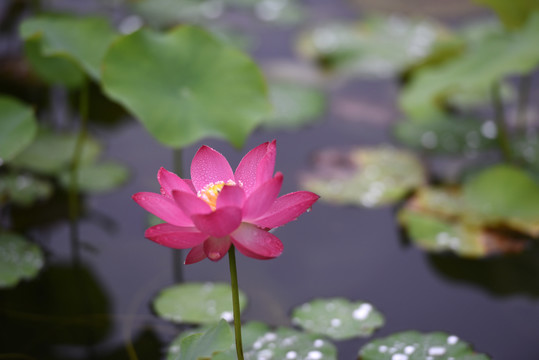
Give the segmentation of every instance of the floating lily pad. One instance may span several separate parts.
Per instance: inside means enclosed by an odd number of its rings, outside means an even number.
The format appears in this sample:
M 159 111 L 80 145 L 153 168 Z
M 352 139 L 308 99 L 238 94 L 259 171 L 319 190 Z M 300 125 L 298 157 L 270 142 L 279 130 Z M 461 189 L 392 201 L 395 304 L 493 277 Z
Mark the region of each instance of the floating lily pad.
M 301 36 L 298 45 L 301 53 L 308 58 L 316 60 L 325 67 L 334 70 L 370 77 L 382 77 L 393 76 L 401 72 L 409 66 L 416 63 L 429 56 L 435 45 L 439 42 L 450 40 L 452 35 L 439 24 L 425 20 L 411 20 L 394 16 L 386 17 L 373 16 L 359 23 L 338 23 L 319 26 Z
M 39 173 L 52 174 L 57 174 L 65 170 L 69 165 L 72 159 L 76 144 L 77 138 L 77 134 L 61 133 L 56 133 L 46 130 L 40 130 L 33 143 L 16 156 L 10 163 L 13 167 L 28 169 Z M 84 142 L 82 154 L 80 161 L 82 165 L 94 161 L 101 151 L 99 143 L 95 140 L 87 137 Z
M 515 218 L 524 221 L 539 222 L 539 184 L 522 170 L 512 166 L 506 165 L 499 165 L 486 169 L 464 183 L 463 194 L 466 200 L 473 211 L 479 212 L 483 216 L 495 220 L 506 218 Z
M 154 26 L 159 27 L 165 27 L 187 22 L 198 23 L 204 20 L 216 19 L 222 15 L 225 9 L 225 1 L 220 0 L 143 0 L 129 4 L 133 11 L 141 16 L 145 21 Z
M 260 337 L 253 343 L 252 347 L 244 350 L 245 359 L 286 359 L 309 360 L 337 360 L 337 352 L 335 346 L 327 340 L 321 338 L 314 334 L 307 334 L 288 328 L 281 327 L 274 332 L 269 332 Z
M 129 176 L 129 171 L 124 165 L 113 162 L 107 162 L 103 163 L 87 164 L 78 169 L 78 185 L 80 191 L 97 193 L 111 190 L 125 183 Z M 69 172 L 64 172 L 60 179 L 62 184 L 67 188 L 70 186 L 70 176 Z
M 229 285 L 218 283 L 187 283 L 168 287 L 160 292 L 153 302 L 153 306 L 157 314 L 161 317 L 168 320 L 179 323 L 186 323 L 203 324 L 212 323 L 218 321 L 222 318 L 228 321 L 233 320 L 232 301 L 231 289 Z M 243 309 L 247 301 L 244 294 L 240 291 L 240 308 Z
M 393 129 L 395 135 L 399 141 L 408 146 L 419 149 L 440 153 L 457 154 L 461 154 L 467 151 L 475 151 L 488 149 L 496 146 L 495 136 L 490 136 L 492 133 L 485 132 L 489 137 L 485 136 L 484 125 L 476 119 L 471 119 L 449 118 L 446 117 L 426 122 L 417 122 L 409 120 L 398 122 Z
M 257 339 L 269 331 L 269 327 L 265 324 L 260 322 L 250 322 L 242 325 L 242 339 L 243 347 L 246 349 L 251 348 Z M 167 353 L 167 360 L 175 360 L 179 356 L 181 347 L 182 340 L 191 335 L 198 333 L 204 333 L 213 325 L 209 325 L 198 328 L 182 332 L 179 336 L 175 338 L 169 346 Z M 235 357 L 235 344 L 232 344 L 231 350 L 233 350 L 233 360 Z M 229 325 L 232 332 L 233 330 L 233 325 Z
M 263 127 L 267 129 L 281 129 L 292 130 L 300 128 L 319 119 L 325 107 L 325 99 L 324 95 L 320 90 L 292 84 L 274 84 L 270 86 L 270 98 L 274 108 L 274 115 L 264 120 Z
M 104 60 L 103 81 L 105 92 L 135 114 L 151 134 L 164 144 L 173 147 L 187 146 L 207 136 L 225 138 L 237 147 L 241 146 L 250 132 L 269 114 L 270 109 L 263 77 L 258 68 L 245 54 L 219 41 L 203 30 L 193 26 L 183 26 L 163 34 L 144 29 L 123 37 L 112 45 Z M 151 61 L 146 54 L 152 54 Z
M 40 248 L 36 245 L 30 242 L 23 237 L 13 233 L 4 233 L 0 235 L 0 288 L 12 287 L 16 285 L 22 280 L 28 280 L 35 277 L 43 266 L 44 262 L 44 257 Z
M 18 205 L 25 206 L 32 204 L 36 201 L 48 198 L 53 193 L 53 188 L 50 182 L 43 180 L 41 180 L 29 174 L 9 174 L 0 176 L 0 204 L 4 200 L 12 202 Z
M 533 0 L 516 0 L 509 2 L 502 0 L 474 0 L 478 3 L 491 7 L 497 14 L 506 27 L 510 29 L 522 26 L 533 12 L 539 10 L 539 1 Z
M 405 227 L 412 241 L 427 251 L 436 252 L 452 251 L 464 257 L 482 257 L 492 254 L 521 252 L 525 246 L 523 238 L 539 234 L 539 220 L 526 220 L 514 215 L 502 217 L 494 217 L 489 213 L 481 211 L 481 207 L 476 206 L 474 197 L 468 198 L 459 187 L 426 187 L 419 189 L 400 211 L 398 217 L 399 222 Z M 499 193 L 501 187 L 497 187 Z
M 306 330 L 313 333 L 324 335 L 336 340 L 343 340 L 355 337 L 366 337 L 371 335 L 374 331 L 382 326 L 385 321 L 383 315 L 374 308 L 371 304 L 359 301 L 353 302 L 343 298 L 332 298 L 330 299 L 318 299 L 302 305 L 294 309 L 292 315 L 292 321 Z
M 416 245 L 430 252 L 439 252 L 452 251 L 464 257 L 481 257 L 485 256 L 489 253 L 488 244 L 488 237 L 485 229 L 477 224 L 468 224 L 457 222 L 453 222 L 444 218 L 432 214 L 406 209 L 399 212 L 399 222 L 405 226 L 409 236 Z
M 19 153 L 32 142 L 37 132 L 37 123 L 32 108 L 12 98 L 4 96 L 0 96 L 0 165 L 5 162 L 10 160 Z
M 39 40 L 41 44 L 41 52 L 43 56 L 64 57 L 75 62 L 96 81 L 100 79 L 101 62 L 108 47 L 118 35 L 105 18 L 97 17 L 79 17 L 63 15 L 40 15 L 26 20 L 21 24 L 20 31 L 22 38 L 26 40 Z
M 504 77 L 512 75 L 522 75 L 531 72 L 539 63 L 539 47 L 534 46 L 539 28 L 539 12 L 532 15 L 525 26 L 517 31 L 496 34 L 486 37 L 480 42 L 475 43 L 460 55 L 439 65 L 421 69 L 414 76 L 409 85 L 405 87 L 400 99 L 401 107 L 410 117 L 419 118 L 427 118 L 440 111 L 440 107 L 444 105 L 444 99 L 455 93 L 473 91 L 489 91 L 493 84 L 500 82 Z
M 190 335 L 184 338 L 181 342 L 178 356 L 172 359 L 191 360 L 196 360 L 202 358 L 211 358 L 213 354 L 227 350 L 229 350 L 234 341 L 232 333 L 228 324 L 225 320 L 221 320 L 218 324 L 214 325 L 204 332 Z
M 304 176 L 302 180 L 303 187 L 320 195 L 323 200 L 339 204 L 361 205 L 368 207 L 384 205 L 394 203 L 400 200 L 413 189 L 418 187 L 425 183 L 425 175 L 423 167 L 414 154 L 403 150 L 389 147 L 380 147 L 378 148 L 357 148 L 345 153 L 334 150 L 326 150 L 320 153 L 316 161 L 314 172 Z
M 415 331 L 407 331 L 391 335 L 385 338 L 372 341 L 360 349 L 359 356 L 359 360 L 423 360 L 427 359 L 438 360 L 490 360 L 488 356 L 481 354 L 476 354 L 468 343 L 464 342 L 455 335 L 451 335 L 441 332 L 436 332 L 423 334 Z

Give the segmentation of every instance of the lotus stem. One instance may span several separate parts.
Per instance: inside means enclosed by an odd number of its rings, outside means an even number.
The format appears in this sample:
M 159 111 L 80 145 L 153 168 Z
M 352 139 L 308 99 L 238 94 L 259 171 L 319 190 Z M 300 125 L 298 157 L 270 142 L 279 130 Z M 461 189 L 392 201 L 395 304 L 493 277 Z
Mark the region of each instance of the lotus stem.
M 79 196 L 78 175 L 80 163 L 85 141 L 87 136 L 88 106 L 88 81 L 84 81 L 80 91 L 79 100 L 79 104 L 80 126 L 69 170 L 70 177 L 69 181 L 68 198 L 69 203 L 68 207 L 70 228 L 70 238 L 73 264 L 77 267 L 80 263 L 80 245 L 78 224 L 79 210 Z
M 244 360 L 243 351 L 241 329 L 240 307 L 239 298 L 239 294 L 236 264 L 235 252 L 235 248 L 232 244 L 228 252 L 232 291 L 233 309 L 235 335 L 236 351 L 238 360 Z
M 517 124 L 521 126 L 522 128 L 527 129 L 527 111 L 529 103 L 530 92 L 531 88 L 532 78 L 530 74 L 528 74 L 521 77 L 520 79 L 518 91 L 517 117 Z
M 497 126 L 498 133 L 497 137 L 499 145 L 503 155 L 504 160 L 507 162 L 512 162 L 512 153 L 510 143 L 509 135 L 505 118 L 504 108 L 500 92 L 500 84 L 497 82 L 492 85 L 491 93 L 494 115 L 494 119 Z

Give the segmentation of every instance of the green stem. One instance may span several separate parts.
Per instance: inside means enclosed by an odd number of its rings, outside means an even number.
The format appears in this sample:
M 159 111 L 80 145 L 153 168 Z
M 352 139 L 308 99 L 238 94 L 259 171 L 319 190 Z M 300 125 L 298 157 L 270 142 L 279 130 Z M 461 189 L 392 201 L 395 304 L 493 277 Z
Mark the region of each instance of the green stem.
M 527 123 L 526 118 L 529 101 L 531 86 L 532 78 L 530 74 L 528 74 L 521 77 L 520 79 L 518 91 L 517 119 L 517 124 L 521 126 L 523 129 L 527 129 Z
M 173 277 L 175 282 L 179 283 L 183 281 L 183 270 L 182 251 L 179 249 L 171 249 L 172 253 L 173 271 Z M 173 150 L 173 171 L 179 176 L 183 179 L 183 166 L 182 153 L 183 153 L 181 148 L 177 148 Z
M 70 166 L 69 172 L 70 176 L 68 193 L 70 229 L 70 234 L 72 257 L 74 265 L 78 266 L 80 262 L 80 245 L 78 224 L 79 210 L 79 197 L 78 174 L 80 165 L 80 161 L 82 154 L 87 134 L 88 104 L 88 83 L 85 81 L 81 88 L 79 101 L 80 121 L 80 127 L 73 155 Z
M 234 321 L 235 335 L 236 351 L 238 360 L 244 360 L 243 351 L 241 329 L 240 307 L 239 298 L 239 294 L 236 264 L 235 252 L 235 248 L 232 244 L 228 252 L 229 258 L 229 264 L 231 280 L 232 291 L 233 309 Z
M 494 114 L 494 118 L 497 126 L 498 134 L 498 142 L 503 155 L 505 161 L 510 162 L 512 161 L 512 153 L 510 143 L 509 135 L 506 123 L 505 118 L 503 103 L 501 97 L 500 91 L 500 87 L 499 83 L 494 83 L 491 90 Z

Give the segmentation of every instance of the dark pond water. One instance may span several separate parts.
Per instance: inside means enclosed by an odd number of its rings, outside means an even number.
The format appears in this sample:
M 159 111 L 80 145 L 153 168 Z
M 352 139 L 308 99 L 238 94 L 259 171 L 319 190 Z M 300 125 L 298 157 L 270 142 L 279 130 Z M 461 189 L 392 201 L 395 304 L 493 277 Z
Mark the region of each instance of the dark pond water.
M 367 209 L 333 206 L 319 201 L 311 212 L 277 231 L 285 246 L 283 255 L 271 261 L 257 261 L 241 256 L 238 261 L 240 287 L 248 295 L 250 302 L 243 319 L 264 321 L 272 325 L 289 325 L 289 313 L 293 307 L 317 297 L 343 297 L 371 302 L 385 314 L 387 324 L 369 339 L 338 342 L 339 359 L 355 359 L 359 348 L 370 339 L 405 330 L 444 331 L 455 334 L 473 344 L 476 350 L 502 360 L 539 360 L 539 248 L 532 249 L 523 256 L 475 261 L 442 255 L 430 255 L 406 243 L 395 221 L 395 208 Z M 174 283 L 171 251 L 144 239 L 143 233 L 147 225 L 147 214 L 130 199 L 133 192 L 157 190 L 156 174 L 159 167 L 173 168 L 173 152 L 161 146 L 135 121 L 127 119 L 114 128 L 93 127 L 93 131 L 106 144 L 109 157 L 123 162 L 131 169 L 132 177 L 126 185 L 114 192 L 84 198 L 88 216 L 79 225 L 83 243 L 81 271 L 72 272 L 68 224 L 64 221 L 32 229 L 31 234 L 47 251 L 47 266 L 37 280 L 20 284 L 16 289 L 0 292 L 2 312 L 0 343 L 3 348 L 0 352 L 32 354 L 33 357 L 13 356 L 0 358 L 41 359 L 129 359 L 127 344 L 134 342 L 139 359 L 158 359 L 168 342 L 179 333 L 176 327 L 157 318 L 150 309 L 150 301 L 159 290 Z M 352 122 L 337 108 L 329 108 L 320 124 L 297 132 L 256 132 L 248 140 L 245 150 L 275 138 L 278 145 L 276 169 L 286 174 L 282 193 L 298 190 L 298 176 L 309 168 L 313 153 L 323 148 L 393 143 L 389 129 L 398 114 L 393 101 L 397 90 L 392 81 L 353 81 L 331 94 L 333 105 L 349 98 L 373 106 L 384 116 L 361 116 Z M 268 28 L 260 28 L 263 46 L 254 51 L 256 58 L 264 65 L 270 58 L 291 56 L 289 29 L 270 33 Z M 185 281 L 229 281 L 227 262 L 204 262 L 182 268 Z M 339 2 L 311 1 L 316 17 L 351 16 L 347 6 Z M 221 141 L 203 141 L 222 152 L 234 167 L 245 153 Z M 183 163 L 188 165 L 199 144 L 184 150 Z M 37 221 L 37 214 L 22 212 L 19 217 L 28 222 Z M 71 329 L 81 324 L 92 330 L 81 333 Z M 92 346 L 68 345 L 81 343 L 81 338 Z M 84 316 L 87 308 L 95 309 L 92 315 Z

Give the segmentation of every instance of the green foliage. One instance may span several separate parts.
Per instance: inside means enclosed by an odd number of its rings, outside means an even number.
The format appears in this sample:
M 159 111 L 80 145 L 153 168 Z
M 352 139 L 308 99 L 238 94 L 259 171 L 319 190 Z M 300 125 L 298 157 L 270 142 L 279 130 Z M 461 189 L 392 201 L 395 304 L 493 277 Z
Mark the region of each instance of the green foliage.
M 103 81 L 105 92 L 135 114 L 153 136 L 163 144 L 173 147 L 183 147 L 198 141 L 207 136 L 224 138 L 236 146 L 241 146 L 250 132 L 260 123 L 270 110 L 263 78 L 258 68 L 247 56 L 233 48 L 218 41 L 200 28 L 184 25 L 165 34 L 161 34 L 148 30 L 141 30 L 120 39 L 112 45 L 104 60 Z M 152 54 L 151 60 L 147 54 Z
M 499 221 L 505 218 L 515 218 L 524 221 L 535 221 L 539 222 L 539 184 L 522 170 L 512 166 L 506 165 L 499 165 L 488 168 L 466 182 L 463 187 L 463 195 L 472 210 L 493 221 Z
M 78 189 L 83 192 L 98 193 L 108 191 L 117 187 L 123 184 L 128 180 L 129 172 L 125 166 L 121 164 L 109 161 L 109 162 L 86 164 L 78 169 Z M 70 180 L 70 175 L 67 170 L 60 175 L 60 181 L 65 188 L 69 188 Z
M 35 277 L 43 266 L 44 262 L 44 257 L 40 248 L 36 245 L 30 242 L 20 235 L 13 233 L 0 233 L 0 288 L 12 287 L 16 285 L 23 279 L 28 280 Z
M 471 46 L 460 56 L 447 61 L 437 66 L 428 67 L 418 71 L 402 92 L 400 100 L 401 106 L 408 116 L 418 119 L 427 119 L 433 115 L 441 112 L 448 96 L 460 92 L 479 91 L 488 92 L 493 85 L 500 82 L 504 77 L 512 75 L 522 75 L 531 72 L 539 63 L 539 47 L 533 45 L 539 32 L 539 12 L 533 14 L 528 21 L 521 29 L 510 32 L 495 34 L 488 36 Z
M 228 284 L 212 283 L 187 283 L 169 287 L 161 291 L 153 301 L 153 305 L 154 309 L 159 316 L 163 318 L 174 322 L 181 323 L 206 324 L 216 322 L 222 318 L 228 321 L 233 319 L 231 288 Z M 240 291 L 240 308 L 244 309 L 247 301 L 244 294 Z
M 449 44 L 453 46 L 454 40 L 451 34 L 439 24 L 424 20 L 411 20 L 393 16 L 389 17 L 371 16 L 359 23 L 336 23 L 319 26 L 301 36 L 298 45 L 300 52 L 309 59 L 314 59 L 324 67 L 349 75 L 359 75 L 365 77 L 385 77 L 397 75 L 416 63 L 426 59 L 441 48 Z
M 426 182 L 423 166 L 415 156 L 409 152 L 389 147 L 380 147 L 378 148 L 357 148 L 345 153 L 334 150 L 326 150 L 318 155 L 314 173 L 304 175 L 301 183 L 303 187 L 320 195 L 323 200 L 339 204 L 359 205 L 369 207 L 391 204 L 400 200 L 408 193 Z
M 507 28 L 511 29 L 521 27 L 527 20 L 532 13 L 539 10 L 539 0 L 514 0 L 510 1 L 500 0 L 474 0 L 493 9 Z
M 371 304 L 359 301 L 353 302 L 343 298 L 332 298 L 330 299 L 317 299 L 302 305 L 294 309 L 292 315 L 292 321 L 306 330 L 313 333 L 327 336 L 336 340 L 343 340 L 355 337 L 366 337 L 371 335 L 374 331 L 382 326 L 385 321 L 383 315 L 374 308 Z
M 46 78 L 53 75 L 70 61 L 74 62 L 92 78 L 96 80 L 100 80 L 100 70 L 103 57 L 108 47 L 118 35 L 105 18 L 97 17 L 79 17 L 64 15 L 40 15 L 26 20 L 21 24 L 20 31 L 21 37 L 27 41 L 39 41 L 30 45 L 30 54 L 35 54 L 31 58 L 31 63 L 38 63 L 46 57 L 61 58 L 62 62 L 57 61 L 38 65 L 38 69 L 45 70 Z M 67 83 L 78 84 L 73 79 L 78 77 L 71 66 L 67 66 L 70 76 L 64 76 L 61 71 L 57 73 L 64 79 L 72 79 Z M 41 54 L 37 53 L 39 46 Z
M 32 109 L 28 106 L 15 99 L 5 96 L 0 96 L 0 165 L 9 161 L 28 146 L 34 138 L 37 132 L 37 123 Z
M 429 251 L 437 252 L 450 250 L 467 257 L 482 257 L 494 253 L 523 251 L 522 237 L 539 237 L 539 185 L 523 171 L 508 165 L 498 165 L 486 169 L 465 181 L 461 188 L 428 187 L 419 189 L 414 196 L 399 213 L 399 222 L 406 228 L 411 239 L 419 246 Z
M 38 133 L 33 143 L 16 156 L 9 164 L 15 167 L 51 175 L 57 175 L 66 170 L 72 160 L 73 154 L 76 144 L 77 138 L 77 134 L 61 133 L 55 133 L 49 130 L 41 129 Z M 84 144 L 80 162 L 83 164 L 93 163 L 101 151 L 101 147 L 97 141 L 90 138 L 86 138 Z
M 82 69 L 68 56 L 64 54 L 53 55 L 46 55 L 41 52 L 41 40 L 38 38 L 30 38 L 25 41 L 24 45 L 25 57 L 29 62 L 33 70 L 41 79 L 50 84 L 57 84 L 62 85 L 68 88 L 78 88 L 85 82 L 85 75 Z
M 234 339 L 228 323 L 224 320 L 221 321 L 204 332 L 190 335 L 186 337 L 181 341 L 179 355 L 173 359 L 182 360 L 193 360 L 211 358 L 213 354 L 227 350 L 232 346 Z
M 260 322 L 251 322 L 242 325 L 242 340 L 244 348 L 251 348 L 257 339 L 269 331 L 269 327 L 265 324 Z M 188 336 L 199 333 L 205 333 L 209 329 L 215 325 L 211 324 L 190 330 L 184 331 L 171 342 L 168 348 L 167 355 L 167 360 L 174 360 L 179 356 L 182 342 Z M 219 353 L 218 358 L 224 357 L 228 359 L 228 355 L 232 356 L 231 359 L 234 360 L 236 355 L 235 350 L 235 344 L 233 344 L 230 354 L 226 353 Z M 230 330 L 232 333 L 232 325 L 230 325 Z
M 435 153 L 450 154 L 462 154 L 468 151 L 475 151 L 493 148 L 496 144 L 492 136 L 486 137 L 481 127 L 486 125 L 478 121 L 478 119 L 465 119 L 447 116 L 448 117 L 434 118 L 426 122 L 419 122 L 411 120 L 406 120 L 398 122 L 393 128 L 394 134 L 398 140 L 409 147 L 420 150 L 427 150 Z
M 433 359 L 440 360 L 490 360 L 488 356 L 480 354 L 475 354 L 470 345 L 460 339 L 456 336 L 440 332 L 436 332 L 423 334 L 415 331 L 408 331 L 394 334 L 382 339 L 375 340 L 367 344 L 360 350 L 359 355 L 360 360 L 394 360 L 398 359 L 417 360 Z
M 15 174 L 9 173 L 0 175 L 0 204 L 7 201 L 22 206 L 28 206 L 32 204 L 36 201 L 48 198 L 52 195 L 53 187 L 51 183 L 45 180 L 40 179 L 30 174 Z
M 337 360 L 337 352 L 335 346 L 328 341 L 320 338 L 316 335 L 303 333 L 293 329 L 281 327 L 272 332 L 268 332 L 259 338 L 254 342 L 252 347 L 245 349 L 244 354 L 247 359 L 258 359 L 262 358 L 277 359 L 306 359 L 333 360 Z
M 275 129 L 296 130 L 318 119 L 323 112 L 325 107 L 325 95 L 319 90 L 299 85 L 284 83 L 275 83 L 270 86 L 270 98 L 274 108 L 274 115 L 264 120 L 262 126 L 266 129 Z

